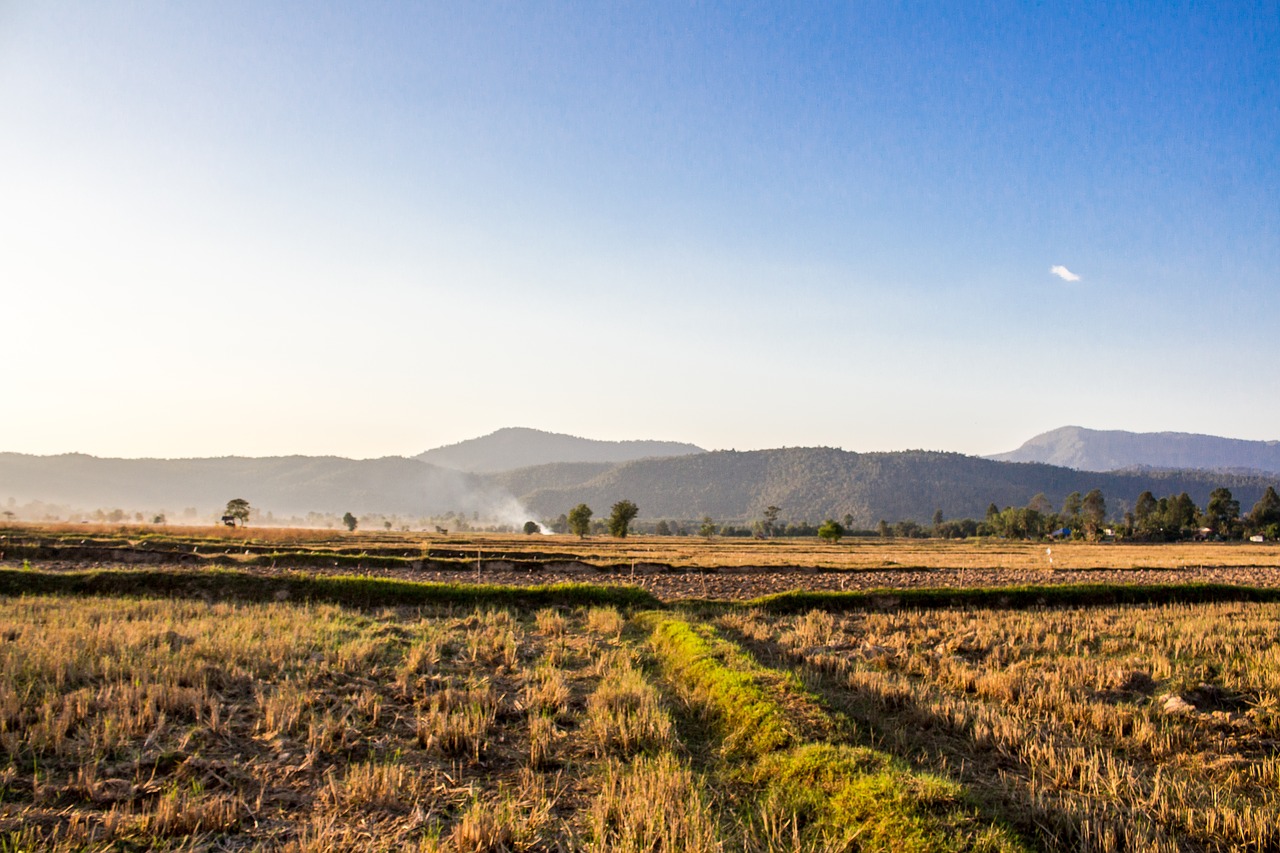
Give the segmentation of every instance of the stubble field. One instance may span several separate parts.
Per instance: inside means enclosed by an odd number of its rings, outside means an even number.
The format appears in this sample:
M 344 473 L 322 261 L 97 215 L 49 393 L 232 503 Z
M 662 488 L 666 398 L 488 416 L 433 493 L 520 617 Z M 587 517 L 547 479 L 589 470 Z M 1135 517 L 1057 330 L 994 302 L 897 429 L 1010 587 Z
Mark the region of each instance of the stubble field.
M 419 533 L 240 528 L 62 525 L 33 525 L 0 529 L 0 564 L 18 565 L 25 557 L 48 569 L 152 565 L 187 570 L 216 566 L 269 575 L 294 573 L 357 574 L 420 581 L 538 585 L 562 582 L 629 585 L 643 588 L 664 600 L 703 598 L 744 600 L 793 589 L 838 591 L 843 590 L 984 587 L 1019 585 L 1223 583 L 1265 587 L 1280 586 L 1280 544 L 1237 542 L 1142 544 L 1042 543 L 1004 540 L 850 539 L 830 545 L 814 538 L 768 540 L 677 537 L 594 537 L 482 534 L 443 535 Z
M 636 851 L 1268 850 L 1280 847 L 1280 602 L 1247 600 L 1084 606 L 1021 603 L 998 608 L 828 596 L 808 607 L 772 598 L 750 603 L 610 597 L 613 587 L 435 588 L 430 603 L 385 605 L 414 587 L 368 577 L 332 578 L 329 587 L 305 586 L 302 569 L 247 565 L 278 586 L 244 586 L 253 576 L 218 565 L 174 567 L 176 598 L 152 588 L 105 596 L 78 585 L 61 595 L 33 592 L 91 564 L 16 565 L 8 558 L 0 624 L 0 850 L 613 850 Z M 909 553 L 879 544 L 864 549 L 925 573 L 1000 569 L 979 545 L 964 552 L 941 543 Z M 1193 556 L 1224 570 L 1271 572 L 1262 550 L 1137 548 L 1143 559 L 1173 564 Z M 1137 572 L 1092 555 L 1121 554 L 1120 546 L 1079 546 L 1078 559 L 1092 571 Z M 709 564 L 649 572 L 655 576 L 732 577 Z M 481 541 L 482 563 L 524 540 Z M 138 581 L 128 570 L 103 566 L 99 575 Z M 1032 550 L 1001 545 L 1006 557 L 1031 557 Z M 869 570 L 843 563 L 834 574 L 850 577 Z M 708 560 L 706 543 L 676 543 Z M 222 539 L 245 556 L 247 541 Z M 543 580 L 545 571 L 509 570 Z

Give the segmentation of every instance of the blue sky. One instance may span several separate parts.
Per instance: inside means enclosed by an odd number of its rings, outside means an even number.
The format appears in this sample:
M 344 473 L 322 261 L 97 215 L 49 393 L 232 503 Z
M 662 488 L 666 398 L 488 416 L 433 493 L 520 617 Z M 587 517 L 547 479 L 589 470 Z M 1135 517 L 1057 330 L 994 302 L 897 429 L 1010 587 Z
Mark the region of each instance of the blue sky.
M 1280 401 L 1270 369 L 1280 358 L 1275 319 L 1280 246 L 1280 6 L 1260 5 L 765 3 L 0 3 L 0 286 L 7 321 L 0 345 L 6 392 L 0 450 L 126 456 L 332 454 L 358 457 L 407 454 L 516 424 L 601 438 L 665 438 L 725 449 L 828 444 L 855 450 L 923 448 L 992 454 L 1056 426 L 1201 432 L 1257 439 L 1280 439 Z

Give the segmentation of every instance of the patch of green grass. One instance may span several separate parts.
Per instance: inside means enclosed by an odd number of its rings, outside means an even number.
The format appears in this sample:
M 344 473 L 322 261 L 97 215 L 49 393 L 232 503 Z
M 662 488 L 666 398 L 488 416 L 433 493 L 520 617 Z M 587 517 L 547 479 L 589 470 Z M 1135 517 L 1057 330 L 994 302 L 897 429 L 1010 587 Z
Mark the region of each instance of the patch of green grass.
M 267 577 L 231 570 L 207 569 L 196 572 L 152 570 L 118 570 L 64 573 L 0 569 L 0 595 L 14 596 L 36 594 L 137 596 L 142 597 L 191 597 L 253 601 L 292 600 L 326 602 L 358 607 L 410 606 L 438 604 L 526 607 L 609 605 L 625 608 L 657 607 L 659 601 L 638 587 L 582 584 L 561 584 L 521 587 L 478 584 L 414 582 L 386 578 L 297 575 Z
M 668 673 L 688 686 L 690 692 L 717 720 L 728 750 L 753 759 L 783 748 L 797 741 L 798 734 L 782 710 L 761 687 L 750 672 L 725 665 L 722 659 L 728 645 L 722 641 L 717 645 L 713 643 L 713 629 L 702 624 L 702 634 L 682 618 L 657 619 L 650 641 Z
M 790 708 L 815 704 L 809 695 L 788 695 L 786 704 L 775 694 L 778 689 L 801 694 L 794 684 L 756 663 L 732 643 L 717 636 L 711 626 L 691 624 L 680 617 L 648 614 L 641 617 L 652 624 L 651 644 L 666 675 L 717 723 L 725 742 L 722 773 L 747 785 L 761 814 L 790 815 L 806 849 L 840 849 L 902 853 L 964 851 L 1020 851 L 1025 849 L 1011 832 L 980 817 L 961 786 L 930 775 L 916 773 L 898 759 L 876 750 L 839 743 L 806 742 Z M 828 719 L 826 729 L 837 727 Z
M 1036 607 L 1108 606 L 1126 604 L 1212 603 L 1229 601 L 1250 602 L 1280 602 L 1280 588 L 1260 587 L 1227 584 L 1189 583 L 1184 584 L 1135 585 L 1119 584 L 1039 585 L 981 588 L 939 588 L 887 589 L 860 591 L 792 591 L 765 596 L 733 604 L 735 608 L 754 609 L 774 614 L 803 612 L 817 609 L 838 612 L 864 610 L 967 608 L 1002 609 L 1026 609 Z M 701 602 L 713 606 L 718 602 Z
M 1024 848 L 1006 831 L 976 819 L 961 786 L 931 775 L 914 773 L 896 760 L 876 750 L 840 744 L 812 743 L 766 757 L 754 767 L 754 781 L 763 788 L 768 809 L 793 815 L 809 834 L 841 849 L 911 853 L 933 851 L 1018 851 Z

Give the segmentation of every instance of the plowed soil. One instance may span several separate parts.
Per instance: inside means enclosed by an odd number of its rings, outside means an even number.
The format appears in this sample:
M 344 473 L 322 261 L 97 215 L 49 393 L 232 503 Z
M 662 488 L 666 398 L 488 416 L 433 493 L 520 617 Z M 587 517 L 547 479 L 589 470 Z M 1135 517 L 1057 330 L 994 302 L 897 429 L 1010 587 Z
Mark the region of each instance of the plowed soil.
M 568 568 L 453 570 L 424 570 L 371 568 L 366 570 L 307 568 L 305 574 L 358 574 L 415 581 L 517 585 L 567 583 L 622 584 L 642 587 L 664 601 L 707 598 L 727 600 L 743 600 L 793 590 L 825 591 L 928 588 L 984 588 L 1025 585 L 1070 584 L 1142 584 L 1217 583 L 1272 587 L 1280 586 L 1280 568 L 1268 566 L 1234 567 L 1191 567 L 1172 569 L 1136 568 L 1100 568 L 1077 570 L 1035 570 L 1008 568 L 916 568 L 834 571 L 821 569 L 757 567 L 731 567 L 714 569 L 660 570 L 596 569 L 584 563 Z M 81 571 L 137 568 L 130 564 L 91 563 L 60 561 L 32 561 L 32 567 L 48 571 Z M 287 574 L 291 570 L 247 566 L 240 570 L 265 575 Z M 200 571 L 184 565 L 159 566 L 177 571 Z M 12 560 L 0 563 L 8 569 L 20 567 Z

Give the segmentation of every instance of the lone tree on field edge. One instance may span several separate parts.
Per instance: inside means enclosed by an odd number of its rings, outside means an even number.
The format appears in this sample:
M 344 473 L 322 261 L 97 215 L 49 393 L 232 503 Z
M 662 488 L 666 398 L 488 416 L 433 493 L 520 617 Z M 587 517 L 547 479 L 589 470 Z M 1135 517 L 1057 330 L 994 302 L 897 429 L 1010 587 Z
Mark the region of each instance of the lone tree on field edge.
M 776 531 L 778 516 L 781 510 L 777 505 L 769 505 L 764 512 L 764 519 L 762 525 L 762 531 L 765 536 L 771 538 L 776 535 Z
M 357 518 L 352 513 L 348 511 L 344 515 L 342 520 L 348 531 L 353 532 L 357 528 L 358 522 Z
M 233 527 L 237 521 L 242 526 L 246 524 L 249 518 L 251 510 L 249 502 L 242 498 L 235 498 L 228 501 L 223 518 L 224 523 L 228 523 Z
M 832 519 L 827 519 L 818 529 L 817 534 L 820 538 L 834 543 L 838 543 L 845 533 L 845 528 L 841 523 Z
M 569 513 L 567 518 L 570 532 L 575 534 L 584 539 L 590 531 L 590 522 L 592 514 L 592 509 L 583 503 L 573 508 Z
M 638 515 L 638 506 L 629 500 L 623 500 L 614 504 L 611 509 L 612 513 L 608 522 L 610 532 L 614 537 L 623 538 L 627 536 L 630 522 Z

